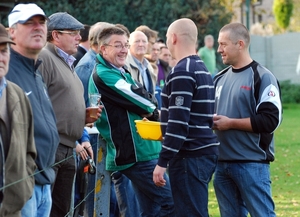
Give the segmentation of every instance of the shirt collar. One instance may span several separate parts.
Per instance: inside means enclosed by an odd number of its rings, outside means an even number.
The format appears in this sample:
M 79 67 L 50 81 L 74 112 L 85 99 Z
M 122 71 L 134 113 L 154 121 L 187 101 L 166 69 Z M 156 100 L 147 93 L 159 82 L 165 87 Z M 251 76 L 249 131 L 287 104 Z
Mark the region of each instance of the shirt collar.
M 59 54 L 65 61 L 69 66 L 72 70 L 72 68 L 73 64 L 76 59 L 76 58 L 71 55 L 68 54 L 58 47 L 57 46 L 57 50 Z
M 144 68 L 144 69 L 148 67 L 148 60 L 147 62 L 145 58 L 143 58 L 143 62 L 141 63 L 138 59 L 133 56 L 132 56 L 134 60 L 137 65 Z
M 3 77 L 0 81 L 0 99 L 2 96 L 3 90 L 6 88 L 7 84 L 5 77 Z
M 122 73 L 125 73 L 125 71 L 123 67 L 117 68 L 119 67 L 117 67 L 111 63 L 110 63 L 112 67 L 113 67 L 118 70 Z

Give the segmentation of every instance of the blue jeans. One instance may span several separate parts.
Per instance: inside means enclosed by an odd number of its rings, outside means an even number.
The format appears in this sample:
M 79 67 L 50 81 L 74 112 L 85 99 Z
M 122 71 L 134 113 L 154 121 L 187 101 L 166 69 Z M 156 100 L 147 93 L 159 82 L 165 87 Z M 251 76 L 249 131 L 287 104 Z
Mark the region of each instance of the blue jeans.
M 50 184 L 46 185 L 41 185 L 35 184 L 33 193 L 32 197 L 28 200 L 22 209 L 21 212 L 22 217 L 49 217 L 52 203 L 51 192 L 51 186 Z
M 138 200 L 140 211 L 140 216 L 145 217 L 150 217 L 166 216 L 174 217 L 174 205 L 168 176 L 165 174 L 164 178 L 167 180 L 165 187 L 158 187 L 154 184 L 153 179 L 153 172 L 155 167 L 157 163 L 157 159 L 153 160 L 135 163 L 131 168 L 120 171 L 130 179 L 136 196 Z
M 183 216 L 187 216 L 208 217 L 208 185 L 211 179 L 216 167 L 217 161 L 217 155 L 204 155 L 204 156 L 192 158 L 173 158 L 169 163 L 169 173 L 172 192 L 174 200 L 175 210 L 175 216 L 181 217 Z
M 271 195 L 271 184 L 269 168 L 270 164 L 256 163 L 232 163 L 218 162 L 216 172 L 214 178 L 214 186 L 217 199 L 219 204 L 220 212 L 222 217 L 246 217 L 249 211 L 250 215 L 256 217 L 275 217 L 276 215 L 274 211 L 275 207 Z
M 132 217 L 139 216 L 139 207 L 137 199 L 133 190 L 132 184 L 130 180 L 124 175 L 120 172 L 113 172 L 111 176 L 115 194 L 117 201 L 118 205 L 119 215 L 117 216 L 128 217 Z M 111 203 L 112 201 L 112 196 L 111 198 Z
M 122 216 L 122 217 L 124 216 L 120 215 L 118 204 L 117 197 L 116 195 L 113 181 L 111 181 L 110 196 L 110 211 L 109 216 L 112 217 L 118 217 Z M 124 217 L 126 217 L 125 215 Z

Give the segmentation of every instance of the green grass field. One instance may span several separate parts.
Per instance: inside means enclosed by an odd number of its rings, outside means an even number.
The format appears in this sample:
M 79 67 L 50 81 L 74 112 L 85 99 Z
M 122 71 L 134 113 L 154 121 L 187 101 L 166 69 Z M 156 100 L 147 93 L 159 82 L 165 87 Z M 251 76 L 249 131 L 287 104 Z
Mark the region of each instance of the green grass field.
M 279 128 L 275 132 L 275 161 L 271 163 L 271 169 L 272 191 L 277 216 L 290 217 L 300 217 L 300 176 L 299 172 L 300 162 L 300 105 L 290 104 L 288 105 L 284 105 L 283 114 L 283 121 Z M 209 205 L 209 209 L 210 217 L 220 217 L 219 211 L 212 183 L 210 183 L 209 194 L 210 192 Z

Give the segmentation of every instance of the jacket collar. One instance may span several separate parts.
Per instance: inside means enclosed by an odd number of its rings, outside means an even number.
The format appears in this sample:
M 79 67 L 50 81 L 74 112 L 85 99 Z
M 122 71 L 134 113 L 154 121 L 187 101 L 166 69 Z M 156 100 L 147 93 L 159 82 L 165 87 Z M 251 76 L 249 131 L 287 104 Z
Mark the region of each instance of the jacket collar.
M 11 48 L 10 49 L 11 53 L 11 57 L 16 58 L 18 61 L 18 65 L 22 65 L 22 67 L 28 68 L 30 71 L 35 72 L 38 68 L 42 62 L 41 58 L 36 61 L 34 59 L 28 58 L 20 54 Z

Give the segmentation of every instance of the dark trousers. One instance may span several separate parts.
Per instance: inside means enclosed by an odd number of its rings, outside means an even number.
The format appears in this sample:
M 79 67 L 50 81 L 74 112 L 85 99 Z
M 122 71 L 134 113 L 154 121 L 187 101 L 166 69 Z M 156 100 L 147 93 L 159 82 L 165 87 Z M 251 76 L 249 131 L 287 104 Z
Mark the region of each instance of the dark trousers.
M 73 185 L 74 177 L 76 169 L 75 164 L 75 160 L 73 154 L 73 148 L 64 145 L 60 143 L 57 149 L 55 162 L 61 162 L 53 167 L 56 174 L 56 178 L 55 182 L 52 187 L 52 207 L 50 217 L 64 217 L 70 210 L 71 203 L 72 197 Z

